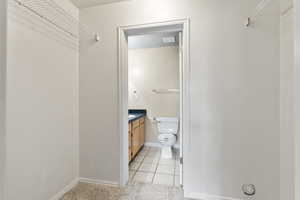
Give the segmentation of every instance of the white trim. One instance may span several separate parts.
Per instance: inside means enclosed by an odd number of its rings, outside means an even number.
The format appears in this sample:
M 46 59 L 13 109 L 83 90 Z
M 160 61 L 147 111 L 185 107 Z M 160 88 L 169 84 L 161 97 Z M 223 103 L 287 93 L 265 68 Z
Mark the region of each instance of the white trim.
M 117 182 L 102 180 L 93 179 L 85 178 L 81 178 L 83 177 L 79 178 L 79 183 L 88 183 L 100 185 L 106 185 L 114 187 L 118 187 L 121 185 Z
M 121 186 L 125 186 L 129 178 L 129 173 L 128 164 L 129 162 L 128 155 L 128 106 L 123 106 L 128 104 L 128 68 L 127 64 L 128 54 L 128 47 L 125 32 L 120 26 L 118 29 L 118 114 L 118 130 L 120 137 L 120 142 L 119 140 L 120 148 L 120 165 L 119 167 L 120 179 L 119 181 Z
M 139 29 L 162 26 L 177 25 L 183 25 L 183 53 L 182 80 L 182 94 L 183 98 L 182 107 L 183 108 L 182 119 L 183 126 L 182 127 L 184 135 L 181 141 L 184 147 L 182 148 L 183 152 L 183 164 L 185 161 L 185 155 L 188 151 L 190 139 L 190 72 L 190 40 L 189 19 L 178 19 L 169 21 L 150 23 L 146 24 L 123 26 L 118 27 L 118 95 L 118 130 L 120 138 L 120 166 L 119 170 L 120 176 L 120 185 L 123 186 L 127 184 L 128 178 L 128 170 L 125 169 L 128 167 L 128 124 L 126 121 L 128 118 L 128 106 L 124 106 L 128 104 L 128 72 L 127 59 L 128 55 L 126 32 L 132 29 Z M 183 174 L 183 170 L 181 170 L 181 175 Z
M 195 199 L 204 200 L 243 200 L 243 199 L 228 197 L 215 195 L 211 195 L 202 193 L 190 193 L 186 195 L 185 194 L 185 198 Z
M 183 24 L 189 23 L 189 19 L 187 18 L 184 18 L 180 19 L 176 19 L 164 21 L 159 21 L 157 22 L 147 23 L 142 24 L 130 25 L 121 26 L 118 28 L 124 31 L 127 31 L 131 29 L 139 29 L 155 27 L 166 26 L 176 25 L 180 24 L 185 25 Z
M 49 199 L 52 200 L 60 200 L 63 196 L 64 195 L 72 189 L 78 184 L 78 178 L 74 179 L 71 183 L 64 187 L 64 188 L 51 198 Z

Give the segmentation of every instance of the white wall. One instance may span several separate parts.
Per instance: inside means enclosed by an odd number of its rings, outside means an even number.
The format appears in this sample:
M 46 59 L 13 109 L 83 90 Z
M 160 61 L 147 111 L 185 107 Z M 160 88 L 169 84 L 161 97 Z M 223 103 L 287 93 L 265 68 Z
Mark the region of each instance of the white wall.
M 19 6 L 13 6 L 9 8 L 8 31 L 7 104 L 7 166 L 6 200 L 47 200 L 51 198 L 78 177 L 78 133 L 78 49 L 73 49 L 58 37 L 63 33 L 53 28 L 38 17 Z M 78 9 L 67 0 L 56 2 L 78 19 Z
M 131 1 L 100 6 L 81 10 L 81 21 L 100 33 L 102 37 L 102 42 L 95 44 L 91 44 L 90 39 L 82 38 L 82 43 L 80 67 L 80 170 L 81 176 L 102 180 L 119 181 L 119 161 L 120 157 L 119 138 L 117 127 L 118 90 L 117 27 L 122 25 L 139 24 L 189 17 L 191 21 L 191 107 L 191 129 L 189 145 L 185 147 L 184 170 L 184 188 L 187 195 L 198 197 L 202 194 L 241 198 L 241 184 L 246 183 L 252 183 L 256 185 L 258 190 L 256 199 L 273 200 L 279 200 L 279 141 L 280 121 L 279 100 L 280 96 L 279 23 L 279 1 L 274 1 L 266 7 L 252 28 L 244 28 L 243 23 L 247 16 L 252 13 L 259 0 L 248 1 L 224 0 L 176 0 L 162 0 L 133 0 Z
M 154 143 L 158 143 L 158 135 L 157 124 L 153 121 L 153 117 L 180 117 L 180 99 L 179 93 L 161 94 L 157 94 L 152 92 L 153 89 L 179 89 L 179 56 L 178 47 L 163 47 L 159 48 L 130 49 L 128 53 L 128 85 L 129 89 L 128 102 L 129 109 L 147 109 L 146 128 L 146 142 Z M 136 96 L 134 93 L 136 90 Z
M 4 180 L 5 158 L 5 84 L 6 62 L 6 0 L 2 0 L 1 2 L 0 0 L 0 199 L 3 200 L 4 196 Z
M 282 17 L 281 15 L 280 34 L 280 61 L 281 59 L 280 68 L 280 90 L 280 110 L 281 124 L 280 145 L 280 176 L 280 184 L 281 189 L 280 195 L 280 199 L 285 200 L 294 200 L 294 146 L 293 125 L 292 120 L 293 114 L 293 84 L 294 62 L 294 36 L 293 27 L 294 23 L 293 18 L 293 12 L 292 10 Z M 292 0 L 281 0 L 281 11 L 283 11 L 287 8 L 292 4 Z
M 294 1 L 294 38 L 295 41 L 294 46 L 295 44 L 294 49 L 295 50 L 294 54 L 295 58 L 294 60 L 295 64 L 294 75 L 294 83 L 293 87 L 294 91 L 293 102 L 294 109 L 293 116 L 294 137 L 295 137 L 294 143 L 295 147 L 295 171 L 294 169 L 295 175 L 295 200 L 300 199 L 300 145 L 300 95 L 299 91 L 300 77 L 300 27 L 300 5 L 298 1 Z

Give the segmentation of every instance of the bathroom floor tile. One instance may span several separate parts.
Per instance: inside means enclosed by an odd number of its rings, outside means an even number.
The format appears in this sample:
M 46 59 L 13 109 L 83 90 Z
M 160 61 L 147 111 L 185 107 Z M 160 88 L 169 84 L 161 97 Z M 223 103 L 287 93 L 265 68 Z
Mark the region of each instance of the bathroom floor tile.
M 161 149 L 159 148 L 151 147 L 151 150 L 150 148 L 148 152 L 151 153 L 160 153 L 161 151 Z
M 156 171 L 157 165 L 158 164 L 154 164 L 142 163 L 142 164 L 139 169 L 139 171 L 150 172 L 154 173 Z
M 134 159 L 135 162 L 142 162 L 144 160 L 145 156 L 141 155 L 137 155 Z
M 129 169 L 132 170 L 137 170 L 142 163 L 143 162 L 132 162 L 131 164 L 130 162 Z
M 143 162 L 145 163 L 154 164 L 159 162 L 159 158 L 150 158 L 146 156 Z
M 175 170 L 175 175 L 180 175 L 180 170 L 179 166 L 176 165 Z
M 173 175 L 163 174 L 156 173 L 154 179 L 153 183 L 156 184 L 164 185 L 173 186 L 174 184 L 174 177 Z
M 159 162 L 160 165 L 166 165 L 175 166 L 175 160 L 173 159 L 160 159 Z
M 169 165 L 159 165 L 156 172 L 159 173 L 174 175 L 175 166 Z
M 137 183 L 162 184 L 169 186 L 173 186 L 175 182 L 175 176 L 179 174 L 179 165 L 177 165 L 176 159 L 178 156 L 178 151 L 174 150 L 173 154 L 173 158 L 169 159 L 165 159 L 161 157 L 161 149 L 153 147 L 149 148 L 144 147 L 139 153 L 134 161 L 130 165 L 130 170 L 134 171 L 130 173 L 129 185 L 136 185 Z
M 130 170 L 129 173 L 129 180 L 133 180 L 132 179 L 136 172 L 135 170 Z
M 154 173 L 145 172 L 141 172 L 140 171 L 136 172 L 136 173 L 133 178 L 133 181 L 131 182 L 138 183 L 152 183 L 153 177 L 154 177 Z
M 160 153 L 148 153 L 146 156 L 146 158 L 153 158 L 160 159 Z
M 175 176 L 174 179 L 174 186 L 180 186 L 180 176 Z

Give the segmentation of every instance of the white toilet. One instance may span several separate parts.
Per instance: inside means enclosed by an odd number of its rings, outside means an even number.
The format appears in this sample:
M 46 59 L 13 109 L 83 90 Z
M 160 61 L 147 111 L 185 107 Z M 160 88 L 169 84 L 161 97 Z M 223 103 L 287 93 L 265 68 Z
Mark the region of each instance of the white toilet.
M 172 145 L 173 147 L 176 143 L 178 130 L 179 120 L 176 118 L 169 118 L 159 117 L 161 118 L 157 118 L 158 124 L 157 123 L 159 135 L 158 138 L 158 139 L 162 147 L 162 157 L 168 159 L 172 158 Z

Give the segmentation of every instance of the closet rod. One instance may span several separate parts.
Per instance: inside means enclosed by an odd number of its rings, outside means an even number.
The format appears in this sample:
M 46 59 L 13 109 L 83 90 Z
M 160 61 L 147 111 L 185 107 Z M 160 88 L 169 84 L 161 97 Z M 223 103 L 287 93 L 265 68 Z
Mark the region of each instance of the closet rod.
M 64 9 L 59 6 L 54 0 L 47 0 L 48 5 L 49 5 L 53 8 L 58 12 L 64 16 L 73 23 L 74 23 L 79 26 L 78 27 L 79 31 L 82 31 L 86 33 L 92 33 L 96 42 L 100 41 L 100 37 L 99 33 L 92 31 L 87 26 L 83 24 L 77 19 L 69 13 Z
M 15 2 L 20 6 L 24 7 L 24 8 L 41 18 L 57 28 L 61 30 L 72 37 L 72 38 L 79 39 L 79 35 L 76 34 L 70 31 L 63 27 L 64 26 L 59 25 L 47 17 L 41 14 L 37 11 L 24 3 L 20 0 L 12 0 Z M 72 22 L 70 23 L 74 23 L 77 27 L 78 25 L 78 29 L 83 31 L 87 33 L 90 32 L 86 26 L 80 23 L 80 21 L 78 20 L 70 14 L 65 10 L 59 6 L 58 5 L 57 3 L 52 0 L 47 0 L 46 3 L 62 15 L 68 19 L 65 19 Z M 98 33 L 94 32 L 93 31 L 93 35 L 96 42 L 100 41 L 100 37 Z M 73 25 L 69 23 L 68 23 L 68 25 Z
M 256 7 L 254 12 L 253 15 L 248 17 L 245 24 L 246 27 L 249 27 L 256 18 L 264 9 L 272 0 L 262 0 Z
M 88 27 L 82 24 L 81 24 L 79 20 L 78 20 L 64 9 L 59 6 L 55 1 L 51 0 L 46 0 L 47 4 L 57 11 L 59 13 L 65 17 L 68 18 L 66 19 L 72 22 L 70 23 L 74 23 L 79 26 L 78 27 L 79 29 L 85 31 L 85 32 L 89 32 Z
M 57 24 L 48 18 L 42 15 L 35 10 L 23 3 L 22 1 L 18 0 L 14 0 L 17 4 L 23 7 L 34 14 L 46 21 L 52 25 L 66 33 L 72 37 L 76 39 L 78 39 L 78 36 L 71 32 L 67 30 L 61 26 Z

